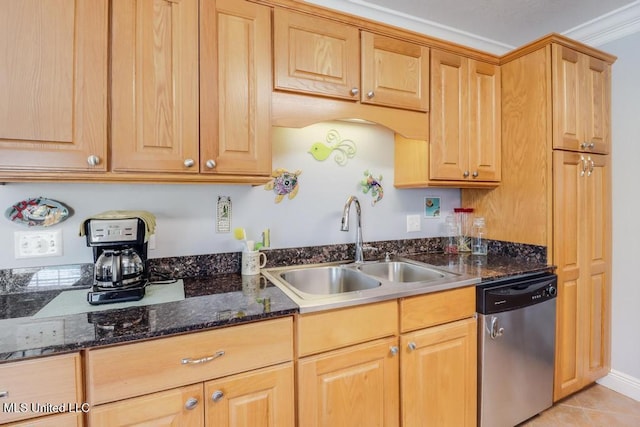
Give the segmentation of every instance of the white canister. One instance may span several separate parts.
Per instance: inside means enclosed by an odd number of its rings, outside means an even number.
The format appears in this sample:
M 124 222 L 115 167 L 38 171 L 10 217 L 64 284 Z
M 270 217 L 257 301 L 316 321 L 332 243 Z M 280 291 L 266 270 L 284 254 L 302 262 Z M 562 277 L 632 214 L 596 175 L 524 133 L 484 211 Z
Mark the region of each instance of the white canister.
M 266 265 L 267 259 L 265 252 L 255 251 L 243 251 L 241 259 L 241 275 L 256 275 L 260 273 L 260 269 Z

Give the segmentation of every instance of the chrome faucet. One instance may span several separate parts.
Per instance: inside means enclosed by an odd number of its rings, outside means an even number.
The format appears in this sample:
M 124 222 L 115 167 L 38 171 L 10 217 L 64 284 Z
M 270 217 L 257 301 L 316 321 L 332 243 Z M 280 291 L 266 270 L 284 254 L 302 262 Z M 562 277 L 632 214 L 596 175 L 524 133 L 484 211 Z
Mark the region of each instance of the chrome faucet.
M 344 207 L 342 219 L 341 224 L 341 231 L 349 231 L 349 215 L 351 203 L 355 202 L 357 218 L 357 228 L 356 232 L 355 253 L 355 263 L 361 263 L 364 261 L 363 256 L 363 245 L 361 223 L 361 208 L 358 199 L 354 196 L 350 196 L 347 200 Z

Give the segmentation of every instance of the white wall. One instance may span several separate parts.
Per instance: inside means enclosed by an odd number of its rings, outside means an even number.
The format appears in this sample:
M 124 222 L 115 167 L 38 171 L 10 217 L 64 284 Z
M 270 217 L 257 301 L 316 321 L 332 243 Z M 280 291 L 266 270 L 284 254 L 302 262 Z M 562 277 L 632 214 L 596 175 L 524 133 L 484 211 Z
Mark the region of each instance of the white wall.
M 635 34 L 600 47 L 600 48 L 619 57 L 613 67 L 612 82 L 612 128 L 613 149 L 612 158 L 613 200 L 612 204 L 613 214 L 612 329 L 612 374 L 602 382 L 640 401 L 640 277 L 638 267 L 640 260 L 640 177 L 639 173 L 640 151 L 640 48 L 640 33 Z
M 273 168 L 301 169 L 299 193 L 294 199 L 285 198 L 280 204 L 275 204 L 275 194 L 262 186 L 212 185 L 170 185 L 70 184 L 66 183 L 22 184 L 8 183 L 0 188 L 0 269 L 5 268 L 92 262 L 91 250 L 87 248 L 85 239 L 78 236 L 79 226 L 86 217 L 109 209 L 146 209 L 157 216 L 156 250 L 150 251 L 150 258 L 240 251 L 242 245 L 229 233 L 221 234 L 214 231 L 217 195 L 232 196 L 232 227 L 246 227 L 250 239 L 260 240 L 261 230 L 271 228 L 272 247 L 280 248 L 353 242 L 355 235 L 355 219 L 351 219 L 351 232 L 339 232 L 342 209 L 348 195 L 358 195 L 362 208 L 364 241 L 442 236 L 444 216 L 439 219 L 421 218 L 422 232 L 406 233 L 406 214 L 423 214 L 424 196 L 441 197 L 443 212 L 450 211 L 460 203 L 460 192 L 456 189 L 432 189 L 398 190 L 393 187 L 393 133 L 380 126 L 342 122 L 320 123 L 303 129 L 274 128 L 272 133 L 273 145 Z M 37 196 L 43 196 L 63 202 L 74 209 L 76 214 L 54 228 L 63 231 L 63 256 L 23 260 L 14 259 L 14 232 L 28 229 L 4 219 L 4 211 L 18 201 Z M 354 140 L 357 148 L 356 156 L 344 166 L 339 166 L 332 157 L 322 162 L 317 161 L 307 152 L 313 142 L 324 142 L 330 129 L 337 129 L 343 139 Z M 362 193 L 358 184 L 367 168 L 376 175 L 383 174 L 384 197 L 377 205 L 371 206 L 371 195 Z

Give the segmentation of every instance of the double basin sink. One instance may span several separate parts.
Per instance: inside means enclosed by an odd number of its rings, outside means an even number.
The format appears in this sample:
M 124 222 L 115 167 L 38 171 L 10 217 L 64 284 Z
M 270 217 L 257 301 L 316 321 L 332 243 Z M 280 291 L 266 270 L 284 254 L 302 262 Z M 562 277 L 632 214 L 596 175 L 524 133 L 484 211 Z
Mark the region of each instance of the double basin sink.
M 424 263 L 404 258 L 397 258 L 393 260 L 372 261 L 361 263 L 331 263 L 263 269 L 263 275 L 283 291 L 298 304 L 301 313 L 379 301 L 460 287 L 478 283 L 480 278 L 447 271 Z

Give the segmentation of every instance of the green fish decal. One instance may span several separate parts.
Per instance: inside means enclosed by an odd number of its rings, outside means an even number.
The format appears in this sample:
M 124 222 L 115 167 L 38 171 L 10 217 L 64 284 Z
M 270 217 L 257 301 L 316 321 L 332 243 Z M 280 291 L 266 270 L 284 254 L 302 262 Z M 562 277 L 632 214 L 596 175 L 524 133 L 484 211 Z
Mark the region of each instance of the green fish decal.
M 314 142 L 308 152 L 318 161 L 323 161 L 329 158 L 333 152 L 335 154 L 334 159 L 340 166 L 344 166 L 349 161 L 347 160 L 354 157 L 357 151 L 355 143 L 351 140 L 342 140 L 338 132 L 338 131 L 332 129 L 328 133 L 326 139 L 326 143 L 322 142 Z

